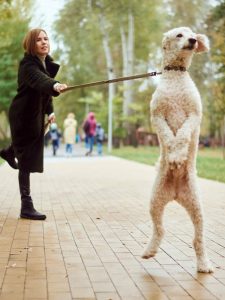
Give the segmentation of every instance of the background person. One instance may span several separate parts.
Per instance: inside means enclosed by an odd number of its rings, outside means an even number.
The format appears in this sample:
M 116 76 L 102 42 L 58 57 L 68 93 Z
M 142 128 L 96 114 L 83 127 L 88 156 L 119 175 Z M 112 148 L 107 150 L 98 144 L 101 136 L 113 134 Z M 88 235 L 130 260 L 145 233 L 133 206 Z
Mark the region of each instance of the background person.
M 76 121 L 74 113 L 69 113 L 64 121 L 64 142 L 66 145 L 66 155 L 71 156 L 72 156 L 73 148 L 73 146 L 76 140 L 76 135 L 77 121 Z
M 92 151 L 93 151 L 94 139 L 96 131 L 96 123 L 95 114 L 92 112 L 90 112 L 87 117 L 85 122 L 83 126 L 83 129 L 85 133 L 88 144 L 88 150 L 85 155 L 87 155 L 85 156 L 91 155 Z
M 68 85 L 57 82 L 54 78 L 58 71 L 59 67 L 48 54 L 50 50 L 49 40 L 45 30 L 38 28 L 30 30 L 24 38 L 23 45 L 25 52 L 24 56 L 20 63 L 18 73 L 18 86 L 17 93 L 12 102 L 9 111 L 9 118 L 12 140 L 12 144 L 7 149 L 3 149 L 0 153 L 1 157 L 5 159 L 12 168 L 19 169 L 18 179 L 21 197 L 21 210 L 20 217 L 29 219 L 40 220 L 44 220 L 47 216 L 35 210 L 32 199 L 30 195 L 30 172 L 36 172 L 43 173 L 43 167 L 44 138 L 45 118 L 46 114 L 50 123 L 54 122 L 55 118 L 53 110 L 52 96 L 58 96 Z M 15 156 L 18 162 L 15 161 Z
M 89 124 L 88 120 L 88 116 L 87 116 L 84 121 L 82 125 L 82 128 L 84 133 L 84 137 L 85 149 L 89 149 L 88 136 L 90 122 Z
M 98 155 L 102 155 L 102 147 L 104 139 L 104 130 L 101 125 L 101 123 L 99 123 L 97 124 L 96 133 L 96 137 L 97 149 Z
M 56 123 L 52 123 L 50 127 L 50 135 L 52 143 L 52 150 L 53 156 L 56 156 L 57 151 L 59 147 L 60 133 L 58 129 L 58 127 Z

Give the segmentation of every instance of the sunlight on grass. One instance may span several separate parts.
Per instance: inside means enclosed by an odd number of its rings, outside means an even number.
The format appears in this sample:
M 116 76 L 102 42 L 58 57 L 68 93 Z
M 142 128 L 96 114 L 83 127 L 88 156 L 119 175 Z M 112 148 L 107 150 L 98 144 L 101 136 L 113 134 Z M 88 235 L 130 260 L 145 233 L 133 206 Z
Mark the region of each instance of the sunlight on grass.
M 217 149 L 205 148 L 199 150 L 198 155 L 197 162 L 197 166 L 198 176 L 222 182 L 225 182 L 225 161 L 222 157 L 222 149 L 217 148 Z M 118 149 L 113 149 L 112 155 L 150 165 L 155 165 L 158 159 L 159 155 L 159 147 L 147 147 L 141 146 L 137 148 L 132 147 L 128 146 L 126 147 L 122 147 Z

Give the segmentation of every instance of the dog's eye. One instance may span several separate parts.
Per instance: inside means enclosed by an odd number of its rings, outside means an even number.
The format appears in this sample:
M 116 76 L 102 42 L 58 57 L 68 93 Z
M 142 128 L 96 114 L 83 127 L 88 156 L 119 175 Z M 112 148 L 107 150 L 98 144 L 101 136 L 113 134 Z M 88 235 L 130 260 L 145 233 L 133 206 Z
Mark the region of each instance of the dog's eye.
M 184 36 L 182 34 L 178 34 L 176 37 L 180 38 Z

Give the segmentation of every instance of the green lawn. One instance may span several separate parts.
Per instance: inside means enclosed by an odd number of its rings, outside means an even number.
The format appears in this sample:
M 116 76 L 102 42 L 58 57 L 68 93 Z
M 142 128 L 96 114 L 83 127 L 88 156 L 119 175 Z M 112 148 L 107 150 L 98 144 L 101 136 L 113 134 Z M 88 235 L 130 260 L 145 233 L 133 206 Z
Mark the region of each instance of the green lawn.
M 222 157 L 222 149 L 214 149 L 206 148 L 199 150 L 197 160 L 197 164 L 198 176 L 214 180 L 220 181 L 225 183 L 225 161 Z M 112 155 L 139 162 L 151 165 L 155 164 L 159 156 L 159 147 L 146 147 L 142 146 L 137 148 L 129 147 L 122 147 L 118 149 L 113 149 Z

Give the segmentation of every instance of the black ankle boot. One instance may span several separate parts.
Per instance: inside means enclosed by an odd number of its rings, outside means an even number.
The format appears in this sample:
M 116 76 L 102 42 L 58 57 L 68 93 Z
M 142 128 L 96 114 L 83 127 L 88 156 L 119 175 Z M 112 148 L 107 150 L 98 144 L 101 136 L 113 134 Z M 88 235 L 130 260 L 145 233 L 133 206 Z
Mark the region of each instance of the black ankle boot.
M 35 220 L 44 220 L 46 219 L 46 215 L 42 214 L 35 210 L 32 199 L 30 195 L 30 174 L 29 172 L 19 171 L 19 183 L 21 198 L 21 210 L 20 217 L 23 218 Z
M 18 165 L 16 161 L 15 160 L 15 156 L 14 152 L 13 147 L 11 144 L 7 149 L 4 149 L 0 151 L 0 156 L 5 160 L 6 160 L 9 165 L 14 169 L 18 169 Z
M 36 220 L 44 220 L 46 219 L 46 215 L 43 214 L 36 211 L 33 205 L 33 202 L 31 197 L 26 197 L 28 198 L 21 198 L 21 210 L 20 217 L 22 218 Z

